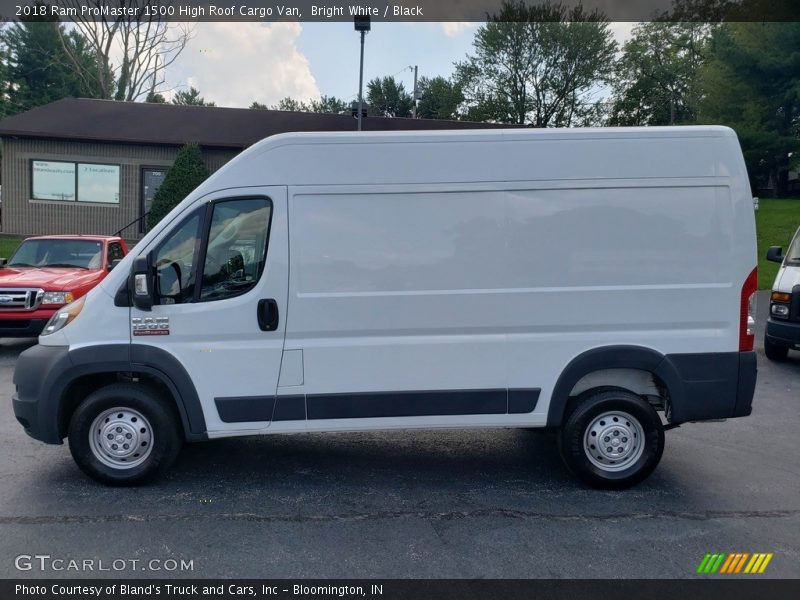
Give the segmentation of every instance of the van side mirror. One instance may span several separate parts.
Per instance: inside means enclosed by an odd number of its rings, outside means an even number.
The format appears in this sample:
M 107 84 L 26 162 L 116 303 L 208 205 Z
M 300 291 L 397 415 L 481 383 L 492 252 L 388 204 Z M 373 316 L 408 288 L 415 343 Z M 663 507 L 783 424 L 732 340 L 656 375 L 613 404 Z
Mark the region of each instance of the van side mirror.
M 113 270 L 122 260 L 123 259 L 115 259 L 109 264 L 108 269 L 109 271 Z
M 784 259 L 782 255 L 782 248 L 777 246 L 771 246 L 767 252 L 766 259 L 773 262 L 782 263 Z
M 129 280 L 129 284 L 128 288 L 130 291 L 133 305 L 137 308 L 144 311 L 151 311 L 153 303 L 153 285 L 154 281 L 151 255 L 148 253 L 147 255 L 139 256 L 134 259 Z
M 0 268 L 2 268 L 6 266 L 8 261 L 8 259 L 6 258 L 0 258 Z

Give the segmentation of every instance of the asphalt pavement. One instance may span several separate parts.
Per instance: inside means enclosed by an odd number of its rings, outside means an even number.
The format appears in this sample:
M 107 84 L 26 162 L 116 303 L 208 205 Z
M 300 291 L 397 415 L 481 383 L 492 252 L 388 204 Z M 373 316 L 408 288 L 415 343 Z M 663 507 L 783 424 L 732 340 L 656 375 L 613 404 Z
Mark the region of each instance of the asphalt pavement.
M 48 446 L 28 438 L 14 418 L 10 402 L 15 359 L 32 341 L 0 340 L 0 395 L 7 400 L 0 412 L 0 577 L 73 577 L 462 578 L 576 577 L 581 578 L 690 578 L 706 552 L 774 552 L 774 557 L 762 577 L 800 578 L 800 351 L 781 364 L 766 361 L 761 344 L 767 296 L 759 297 L 759 374 L 752 417 L 721 422 L 687 425 L 667 432 L 666 450 L 658 470 L 640 486 L 619 493 L 586 488 L 562 467 L 552 434 L 522 430 L 427 431 L 297 435 L 230 439 L 187 446 L 167 476 L 148 486 L 127 489 L 107 488 L 88 479 L 74 466 L 67 446 Z M 70 569 L 70 560 L 91 562 L 93 570 Z

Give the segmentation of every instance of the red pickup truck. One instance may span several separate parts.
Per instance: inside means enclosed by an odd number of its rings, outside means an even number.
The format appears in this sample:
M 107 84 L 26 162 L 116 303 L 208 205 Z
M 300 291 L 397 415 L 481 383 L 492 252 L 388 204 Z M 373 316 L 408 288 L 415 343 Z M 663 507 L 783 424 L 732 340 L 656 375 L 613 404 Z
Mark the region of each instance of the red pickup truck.
M 96 286 L 129 250 L 122 238 L 111 236 L 80 236 L 40 236 L 27 238 L 20 245 L 9 260 L 0 259 L 0 337 L 34 337 L 39 335 L 52 315 L 62 306 L 79 298 Z

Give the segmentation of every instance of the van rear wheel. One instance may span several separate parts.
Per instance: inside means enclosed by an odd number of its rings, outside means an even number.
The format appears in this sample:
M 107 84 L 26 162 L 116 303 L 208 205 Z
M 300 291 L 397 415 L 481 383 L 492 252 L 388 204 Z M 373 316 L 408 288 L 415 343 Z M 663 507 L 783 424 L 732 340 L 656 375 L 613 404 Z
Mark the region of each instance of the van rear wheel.
M 115 383 L 92 393 L 79 405 L 72 417 L 69 427 L 69 447 L 74 460 L 82 471 L 97 481 L 111 485 L 134 485 L 152 478 L 172 464 L 182 446 L 182 439 L 177 418 L 170 406 L 154 391 L 144 386 L 126 383 Z
M 560 432 L 559 446 L 562 457 L 569 469 L 585 482 L 594 487 L 606 489 L 624 489 L 642 481 L 653 471 L 660 461 L 665 443 L 664 430 L 660 417 L 650 404 L 638 396 L 625 390 L 605 390 L 585 393 L 567 418 Z

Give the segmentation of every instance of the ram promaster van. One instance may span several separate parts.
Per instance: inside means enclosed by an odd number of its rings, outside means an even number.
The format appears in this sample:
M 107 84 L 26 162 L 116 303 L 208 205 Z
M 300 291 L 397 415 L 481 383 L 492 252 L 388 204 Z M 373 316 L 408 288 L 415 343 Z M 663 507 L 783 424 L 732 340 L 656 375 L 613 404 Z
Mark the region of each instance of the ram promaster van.
M 260 434 L 429 428 L 548 428 L 556 431 L 567 467 L 591 485 L 610 488 L 628 487 L 649 475 L 660 460 L 669 426 L 750 415 L 756 376 L 752 312 L 756 280 L 756 242 L 753 204 L 741 151 L 733 131 L 719 126 L 666 128 L 295 134 L 277 135 L 252 146 L 213 175 L 164 218 L 90 294 L 56 312 L 35 346 L 22 353 L 16 365 L 14 411 L 30 436 L 55 445 L 67 437 L 74 460 L 91 477 L 110 484 L 131 484 L 153 476 L 171 464 L 183 442 Z

